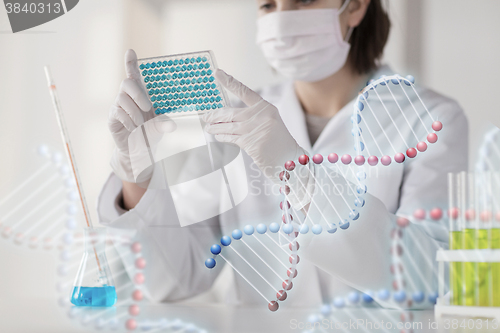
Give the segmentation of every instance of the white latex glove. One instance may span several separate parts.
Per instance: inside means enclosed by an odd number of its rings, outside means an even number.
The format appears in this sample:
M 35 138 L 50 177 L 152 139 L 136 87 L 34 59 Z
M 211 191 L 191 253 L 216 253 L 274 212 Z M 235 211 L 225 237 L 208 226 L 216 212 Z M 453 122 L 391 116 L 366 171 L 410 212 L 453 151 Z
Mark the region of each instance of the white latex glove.
M 113 106 L 111 107 L 109 115 L 108 126 L 115 142 L 116 146 L 111 159 L 111 166 L 115 174 L 121 179 L 128 182 L 144 185 L 150 180 L 153 170 L 153 166 L 149 167 L 136 180 L 133 174 L 129 150 L 129 136 L 136 128 L 154 117 L 153 106 L 141 81 L 142 80 L 137 63 L 137 57 L 134 50 L 128 50 L 125 55 L 125 67 L 127 78 L 121 82 L 120 90 Z M 156 143 L 150 141 L 160 141 L 163 133 L 170 132 L 175 129 L 175 125 L 168 117 L 164 116 L 166 121 L 157 122 L 147 128 L 149 129 L 148 136 L 150 145 Z M 152 131 L 150 127 L 157 128 L 157 131 Z M 148 152 L 143 152 L 142 155 L 148 156 Z M 136 153 L 141 156 L 141 151 Z
M 219 83 L 242 100 L 247 106 L 243 108 L 236 108 L 228 107 L 208 112 L 202 118 L 207 123 L 205 130 L 209 133 L 214 135 L 217 141 L 236 144 L 250 156 L 262 172 L 275 183 L 282 185 L 279 175 L 284 169 L 284 165 L 288 160 L 296 161 L 300 155 L 306 154 L 306 151 L 299 146 L 286 127 L 281 118 L 278 109 L 249 88 L 221 70 L 217 70 L 215 76 Z M 302 166 L 297 163 L 294 176 L 300 175 L 300 177 L 292 177 L 288 184 L 291 188 L 290 202 L 299 209 L 310 203 L 310 197 L 307 192 L 312 193 L 312 179 L 309 168 L 314 166 Z

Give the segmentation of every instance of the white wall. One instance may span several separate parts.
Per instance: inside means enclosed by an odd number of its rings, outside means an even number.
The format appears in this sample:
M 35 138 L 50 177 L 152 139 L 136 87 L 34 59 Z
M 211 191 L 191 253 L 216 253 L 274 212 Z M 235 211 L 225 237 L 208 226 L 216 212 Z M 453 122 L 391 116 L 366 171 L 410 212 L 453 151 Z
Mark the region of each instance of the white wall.
M 110 171 L 109 160 L 113 144 L 106 125 L 108 109 L 114 99 L 123 75 L 123 53 L 128 48 L 135 48 L 140 57 L 144 57 L 208 49 L 213 50 L 221 67 L 251 87 L 256 88 L 279 80 L 268 67 L 254 42 L 256 12 L 254 0 L 106 0 L 83 0 L 68 14 L 54 21 L 26 32 L 13 35 L 7 32 L 9 27 L 5 11 L 0 10 L 0 156 L 0 198 L 11 191 L 26 175 L 34 147 L 41 142 L 62 148 L 43 72 L 43 65 L 50 64 L 56 81 L 92 214 L 95 220 L 95 203 L 99 190 Z M 385 59 L 401 74 L 413 73 L 417 81 L 457 99 L 467 112 L 471 125 L 471 140 L 474 146 L 480 139 L 487 119 L 500 124 L 500 119 L 495 90 L 500 71 L 500 40 L 498 36 L 500 29 L 500 2 L 495 0 L 472 1 L 468 0 L 389 0 L 393 27 Z M 52 285 L 39 289 L 32 283 L 34 271 L 40 283 L 47 284 L 53 279 L 51 256 L 18 251 L 14 246 L 0 239 L 0 267 L 18 267 L 17 270 L 7 269 L 0 275 L 0 287 L 1 303 L 18 298 L 19 294 L 46 297 L 52 296 Z M 11 288 L 12 283 L 19 283 L 23 290 Z
M 476 156 L 475 152 L 482 139 L 481 135 L 488 126 L 488 121 L 500 127 L 500 108 L 498 104 L 497 79 L 500 75 L 500 37 L 500 21 L 498 17 L 500 10 L 500 2 L 493 0 L 470 1 L 466 0 L 443 0 L 437 1 L 425 0 L 424 5 L 424 19 L 422 23 L 423 39 L 423 66 L 422 77 L 425 84 L 437 90 L 458 100 L 464 109 L 469 119 L 471 138 L 471 160 Z

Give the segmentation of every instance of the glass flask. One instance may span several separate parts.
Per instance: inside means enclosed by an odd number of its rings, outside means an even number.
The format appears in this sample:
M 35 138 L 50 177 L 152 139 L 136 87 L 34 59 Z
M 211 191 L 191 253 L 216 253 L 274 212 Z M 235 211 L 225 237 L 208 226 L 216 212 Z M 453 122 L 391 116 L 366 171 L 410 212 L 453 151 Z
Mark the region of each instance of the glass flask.
M 106 307 L 111 307 L 117 302 L 117 296 L 113 279 L 108 264 L 105 252 L 106 236 L 106 228 L 84 228 L 84 253 L 75 279 L 74 286 L 71 296 L 71 303 L 77 306 Z

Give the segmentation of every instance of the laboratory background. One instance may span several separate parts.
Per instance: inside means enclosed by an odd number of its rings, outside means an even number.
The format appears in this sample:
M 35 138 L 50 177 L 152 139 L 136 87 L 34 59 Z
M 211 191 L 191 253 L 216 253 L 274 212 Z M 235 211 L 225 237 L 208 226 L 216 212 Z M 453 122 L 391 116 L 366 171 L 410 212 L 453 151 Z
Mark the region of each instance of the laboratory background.
M 123 62 L 125 51 L 132 48 L 142 58 L 212 49 L 220 67 L 253 89 L 283 81 L 266 62 L 255 42 L 257 12 L 255 0 L 86 0 L 79 2 L 74 9 L 57 19 L 26 31 L 12 34 L 5 10 L 0 10 L 0 153 L 2 157 L 0 167 L 0 199 L 7 196 L 32 174 L 40 163 L 37 149 L 42 144 L 55 150 L 64 151 L 43 67 L 49 64 L 55 81 L 92 218 L 97 225 L 96 203 L 100 191 L 111 171 L 109 161 L 114 145 L 107 127 L 108 114 L 125 74 Z M 500 1 L 492 0 L 386 0 L 385 4 L 392 21 L 392 29 L 383 60 L 402 76 L 413 75 L 417 83 L 457 100 L 464 110 L 469 122 L 470 136 L 469 155 L 472 168 L 485 133 L 500 124 L 500 106 L 498 100 L 498 79 L 500 75 L 500 19 Z M 81 332 L 95 330 L 73 322 L 58 305 L 57 285 L 58 253 L 16 245 L 12 241 L 0 237 L 0 324 L 3 332 Z M 199 298 L 220 301 L 216 293 Z M 83 227 L 83 219 L 79 211 L 77 221 Z M 217 281 L 218 286 L 223 288 L 225 281 Z M 54 230 L 53 235 L 63 235 Z

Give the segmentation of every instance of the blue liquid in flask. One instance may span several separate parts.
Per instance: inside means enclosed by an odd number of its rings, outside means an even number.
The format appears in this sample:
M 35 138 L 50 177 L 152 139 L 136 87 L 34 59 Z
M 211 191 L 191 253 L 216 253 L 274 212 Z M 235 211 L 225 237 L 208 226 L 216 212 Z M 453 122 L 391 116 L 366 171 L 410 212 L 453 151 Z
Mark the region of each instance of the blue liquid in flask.
M 106 236 L 106 229 L 102 228 L 85 228 L 84 231 L 85 248 L 78 272 L 75 281 L 70 300 L 75 306 L 98 307 L 109 307 L 114 306 L 117 300 L 117 296 L 112 276 L 110 271 L 105 252 Z
M 107 307 L 111 307 L 115 304 L 117 300 L 117 296 L 116 291 L 114 286 L 107 286 L 105 285 L 101 287 L 80 287 L 76 286 L 74 287 L 71 299 L 71 303 L 77 306 Z

